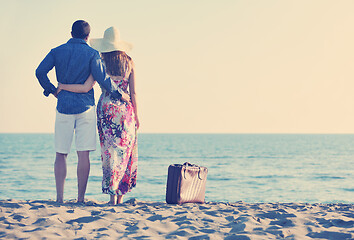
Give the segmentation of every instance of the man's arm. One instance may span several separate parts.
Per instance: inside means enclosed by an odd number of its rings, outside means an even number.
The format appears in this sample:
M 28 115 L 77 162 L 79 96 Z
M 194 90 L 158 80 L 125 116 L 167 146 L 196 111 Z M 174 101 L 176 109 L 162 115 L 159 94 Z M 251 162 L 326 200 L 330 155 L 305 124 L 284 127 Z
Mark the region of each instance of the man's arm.
M 93 77 L 99 84 L 102 87 L 111 94 L 112 97 L 117 99 L 121 99 L 124 101 L 130 101 L 130 96 L 119 89 L 112 79 L 107 75 L 103 64 L 100 58 L 98 53 L 96 53 L 95 57 L 92 59 L 90 69 L 91 67 L 91 73 Z
M 62 90 L 65 90 L 70 92 L 81 93 L 86 93 L 92 89 L 95 84 L 95 81 L 92 75 L 90 75 L 84 84 L 64 84 L 58 83 L 57 93 L 58 93 Z
M 40 84 L 43 88 L 44 90 L 43 94 L 47 97 L 51 94 L 55 95 L 55 94 L 57 90 L 55 86 L 51 83 L 47 75 L 50 70 L 54 67 L 54 58 L 52 54 L 52 52 L 49 52 L 45 58 L 42 61 L 36 70 L 36 76 Z

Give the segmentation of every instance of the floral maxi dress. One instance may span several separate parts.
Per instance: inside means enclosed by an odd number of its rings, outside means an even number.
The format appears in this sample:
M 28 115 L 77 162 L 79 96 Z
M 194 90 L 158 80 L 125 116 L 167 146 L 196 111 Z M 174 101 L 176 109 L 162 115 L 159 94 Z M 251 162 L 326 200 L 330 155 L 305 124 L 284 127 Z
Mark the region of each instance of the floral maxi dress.
M 136 124 L 133 104 L 111 98 L 109 92 L 108 94 L 103 88 L 97 107 L 97 117 L 98 131 L 100 139 L 102 166 L 103 171 L 102 188 L 103 193 L 106 193 L 112 195 L 123 195 L 131 191 L 132 188 L 136 186 L 137 174 L 137 166 L 138 158 L 137 145 Z M 119 88 L 128 93 L 129 78 L 126 76 L 123 78 L 111 77 Z

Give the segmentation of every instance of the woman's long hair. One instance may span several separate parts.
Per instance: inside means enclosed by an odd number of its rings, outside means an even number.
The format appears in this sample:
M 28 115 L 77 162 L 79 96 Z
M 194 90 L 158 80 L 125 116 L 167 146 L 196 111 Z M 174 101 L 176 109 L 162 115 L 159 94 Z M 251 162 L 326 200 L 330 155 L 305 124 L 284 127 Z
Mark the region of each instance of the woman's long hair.
M 107 73 L 112 76 L 121 76 L 125 77 L 125 75 L 126 71 L 130 72 L 131 64 L 131 59 L 125 52 L 121 51 L 111 51 L 113 52 L 102 53 L 102 57 L 105 64 Z

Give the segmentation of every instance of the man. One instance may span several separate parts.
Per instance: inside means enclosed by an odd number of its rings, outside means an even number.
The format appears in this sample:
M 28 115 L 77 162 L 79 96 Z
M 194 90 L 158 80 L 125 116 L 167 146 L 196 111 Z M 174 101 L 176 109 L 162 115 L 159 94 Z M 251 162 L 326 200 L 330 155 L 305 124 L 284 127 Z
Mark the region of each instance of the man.
M 44 90 L 43 94 L 48 97 L 52 93 L 57 99 L 57 107 L 55 127 L 55 144 L 56 156 L 54 168 L 56 182 L 57 202 L 63 203 L 64 185 L 66 174 L 66 162 L 67 156 L 70 150 L 74 132 L 75 132 L 75 141 L 78 158 L 77 172 L 78 184 L 78 202 L 84 202 L 84 199 L 90 167 L 89 152 L 96 150 L 96 119 L 94 93 L 93 89 L 86 93 L 75 93 L 66 91 L 62 91 L 57 95 L 57 89 L 50 81 L 47 75 L 50 70 L 55 66 L 57 80 L 59 83 L 72 84 L 83 84 L 89 76 L 91 74 L 98 83 L 106 90 L 111 93 L 112 97 L 126 101 L 130 100 L 129 95 L 118 91 L 115 84 L 106 74 L 99 53 L 87 44 L 90 31 L 90 25 L 85 21 L 79 20 L 73 23 L 71 32 L 72 38 L 66 43 L 51 50 L 36 69 L 36 76 Z

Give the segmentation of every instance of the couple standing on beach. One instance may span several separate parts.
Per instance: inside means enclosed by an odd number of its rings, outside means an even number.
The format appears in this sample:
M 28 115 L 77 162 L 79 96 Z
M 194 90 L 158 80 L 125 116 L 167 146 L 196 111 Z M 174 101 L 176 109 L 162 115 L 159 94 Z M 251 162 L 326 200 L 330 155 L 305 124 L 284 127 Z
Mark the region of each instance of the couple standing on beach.
M 55 144 L 56 156 L 54 168 L 57 196 L 57 202 L 63 202 L 64 186 L 66 175 L 66 160 L 71 147 L 73 136 L 75 131 L 75 141 L 78 158 L 77 172 L 78 190 L 78 202 L 84 202 L 84 198 L 90 169 L 89 152 L 96 150 L 96 121 L 98 129 L 101 148 L 101 154 L 103 174 L 102 187 L 102 192 L 110 195 L 110 204 L 114 205 L 123 202 L 123 196 L 136 185 L 138 156 L 137 147 L 137 130 L 139 126 L 135 88 L 134 64 L 131 58 L 125 53 L 133 47 L 128 43 L 120 40 L 119 31 L 112 26 L 106 30 L 102 39 L 90 39 L 91 47 L 87 44 L 90 32 L 90 26 L 86 21 L 78 20 L 73 23 L 71 32 L 72 38 L 66 43 L 51 50 L 36 69 L 36 75 L 40 84 L 44 89 L 45 96 L 52 94 L 57 98 L 57 107 L 55 125 Z M 93 87 L 96 81 L 100 84 L 102 91 L 97 107 L 97 120 Z M 55 66 L 58 87 L 54 86 L 50 81 L 47 74 Z

